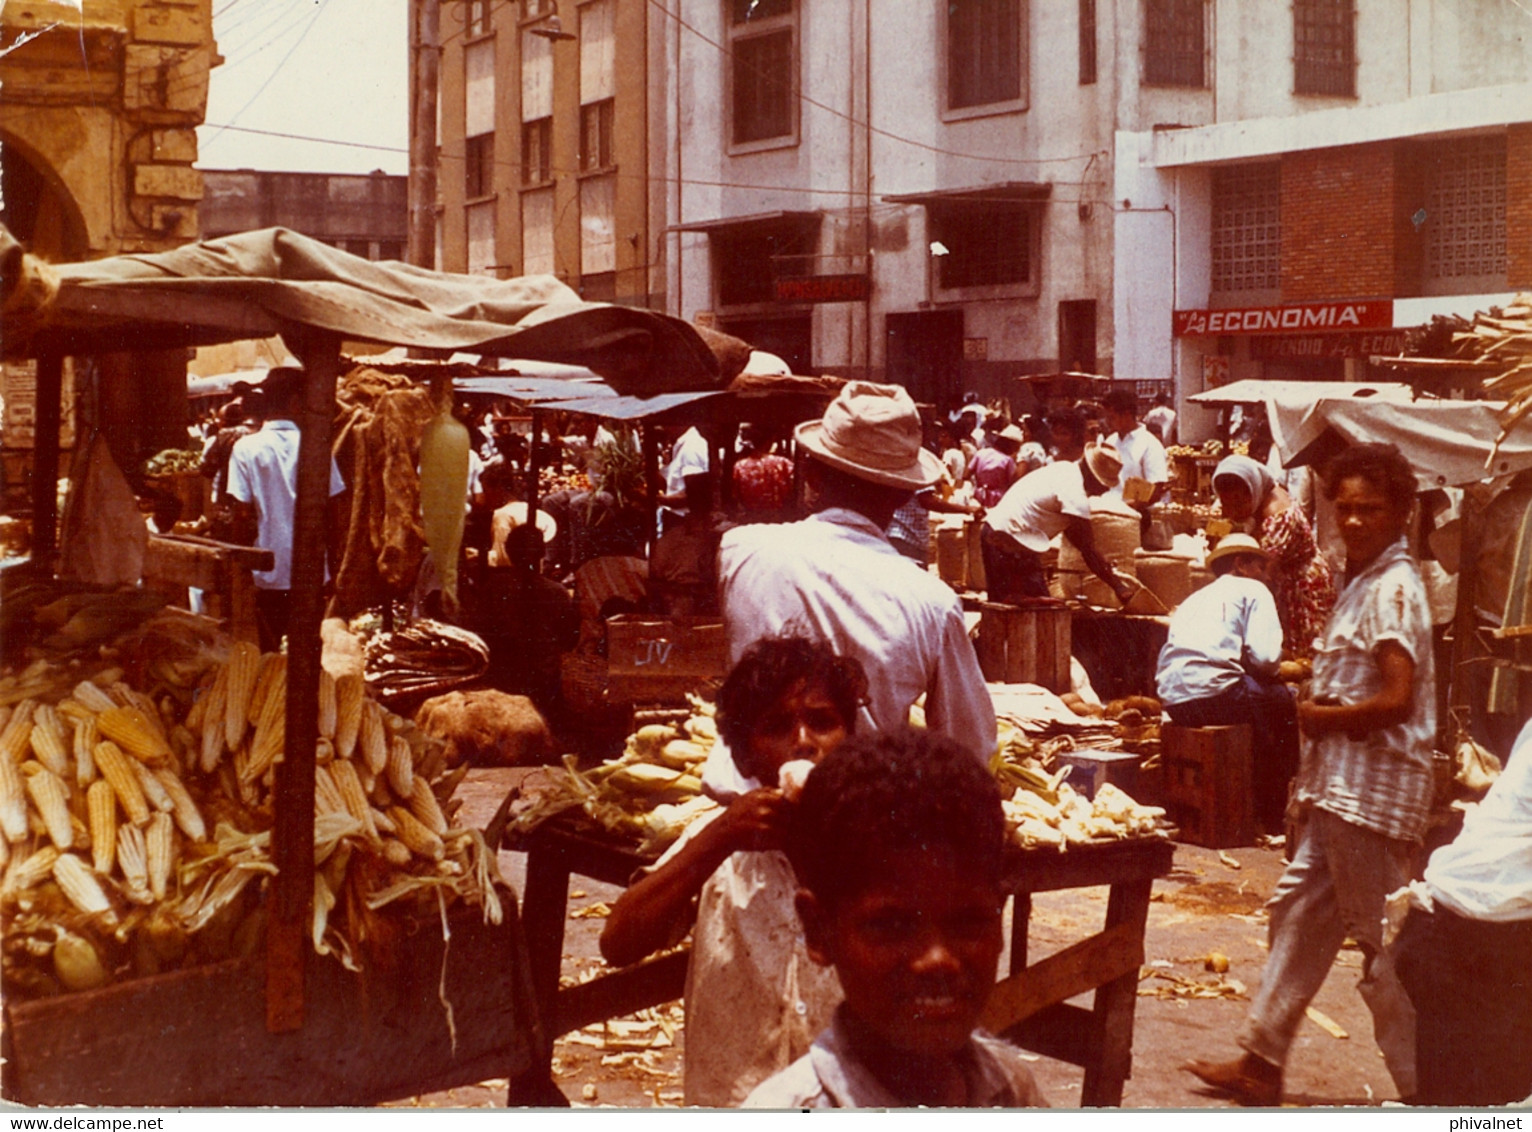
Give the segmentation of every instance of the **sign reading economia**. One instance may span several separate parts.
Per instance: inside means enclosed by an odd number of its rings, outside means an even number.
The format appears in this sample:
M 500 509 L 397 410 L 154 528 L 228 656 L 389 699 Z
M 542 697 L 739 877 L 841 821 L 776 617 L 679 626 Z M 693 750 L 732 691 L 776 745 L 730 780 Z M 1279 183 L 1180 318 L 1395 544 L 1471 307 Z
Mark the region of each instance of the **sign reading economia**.
M 777 278 L 775 282 L 775 297 L 778 302 L 864 302 L 869 297 L 869 277 L 864 274 L 841 274 Z
M 1348 331 L 1387 328 L 1393 325 L 1393 300 L 1355 301 L 1295 304 L 1278 306 L 1218 309 L 1178 310 L 1174 312 L 1174 337 L 1190 337 L 1247 334 L 1283 334 Z

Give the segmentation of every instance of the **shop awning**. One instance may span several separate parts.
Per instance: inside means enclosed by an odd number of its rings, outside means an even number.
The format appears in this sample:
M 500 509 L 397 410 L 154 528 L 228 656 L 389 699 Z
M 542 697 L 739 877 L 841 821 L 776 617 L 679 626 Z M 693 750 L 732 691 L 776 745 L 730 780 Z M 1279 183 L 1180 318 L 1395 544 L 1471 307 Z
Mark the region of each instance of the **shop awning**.
M 671 231 L 710 233 L 719 231 L 746 229 L 753 227 L 762 227 L 819 224 L 824 214 L 817 210 L 777 210 L 740 216 L 723 217 L 700 221 L 695 221 L 673 226 Z
M 886 203 L 905 203 L 925 205 L 1006 204 L 1041 203 L 1050 197 L 1053 185 L 1046 182 L 1005 182 L 951 189 L 933 190 L 913 193 L 884 195 L 880 199 Z
M 1205 404 L 1256 404 L 1276 401 L 1288 405 L 1301 405 L 1323 399 L 1369 399 L 1395 401 L 1411 401 L 1414 397 L 1412 387 L 1399 383 L 1363 383 L 1316 381 L 1280 381 L 1247 379 L 1192 395 L 1189 401 Z

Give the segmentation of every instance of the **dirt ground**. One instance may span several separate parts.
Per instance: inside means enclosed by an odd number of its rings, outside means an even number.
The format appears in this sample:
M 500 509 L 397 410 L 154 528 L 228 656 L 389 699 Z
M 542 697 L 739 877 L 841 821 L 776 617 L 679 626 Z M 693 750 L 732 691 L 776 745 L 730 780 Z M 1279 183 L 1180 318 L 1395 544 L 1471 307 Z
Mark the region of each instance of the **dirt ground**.
M 1179 1068 L 1190 1057 L 1235 1057 L 1234 1037 L 1260 978 L 1266 949 L 1264 902 L 1283 871 L 1281 851 L 1255 848 L 1221 852 L 1179 845 L 1172 874 L 1155 882 L 1135 1023 L 1133 1075 L 1125 1090 L 1123 1107 L 1140 1109 L 1230 1107 L 1228 1100 L 1203 1093 L 1197 1081 Z M 573 1105 L 627 1108 L 680 1105 L 684 1015 L 679 1003 L 562 1036 L 555 1047 L 555 1081 Z M 1362 955 L 1350 948 L 1342 952 L 1312 1007 L 1319 1014 L 1302 1025 L 1288 1064 L 1285 1104 L 1289 1106 L 1381 1105 L 1398 1097 L 1371 1034 L 1370 1017 L 1356 990 Z M 1040 894 L 1034 898 L 1029 949 L 1035 961 L 1097 931 L 1106 917 L 1106 888 Z M 597 944 L 605 910 L 620 890 L 575 876 L 571 883 L 563 975 L 574 980 L 603 968 Z M 473 771 L 463 788 L 466 819 L 485 821 L 522 771 Z M 1083 1070 L 1039 1056 L 1032 1065 L 1037 1080 L 1054 1107 L 1078 1107 Z M 505 1105 L 506 1081 L 490 1082 L 398 1102 L 404 1106 L 479 1108 Z M 501 870 L 519 893 L 525 865 L 519 854 L 501 853 Z M 1228 973 L 1221 977 L 1206 969 L 1205 960 L 1215 951 L 1228 957 Z

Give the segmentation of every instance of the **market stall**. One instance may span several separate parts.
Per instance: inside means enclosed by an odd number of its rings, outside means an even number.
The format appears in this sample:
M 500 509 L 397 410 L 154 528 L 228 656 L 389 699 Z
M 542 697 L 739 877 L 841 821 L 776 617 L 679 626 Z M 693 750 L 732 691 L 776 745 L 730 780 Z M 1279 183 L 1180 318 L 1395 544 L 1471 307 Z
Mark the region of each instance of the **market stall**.
M 519 1077 L 540 1043 L 536 1009 L 525 988 L 522 938 L 514 903 L 496 894 L 491 856 L 472 848 L 474 831 L 429 832 L 424 859 L 438 863 L 466 857 L 423 882 L 442 910 L 437 958 L 405 948 L 395 965 L 337 974 L 335 958 L 308 960 L 309 949 L 336 946 L 325 933 L 326 887 L 316 861 L 316 833 L 342 844 L 372 816 L 364 801 L 340 816 L 315 766 L 337 762 L 333 694 L 327 708 L 320 645 L 324 573 L 324 509 L 342 337 L 439 350 L 466 348 L 586 364 L 626 392 L 715 387 L 728 380 L 715 354 L 687 324 L 648 312 L 581 302 L 552 278 L 500 282 L 371 263 L 282 230 L 269 230 L 155 254 L 52 267 L 25 257 L 8 235 L 0 236 L 7 283 L 3 344 L 7 356 L 37 359 L 38 436 L 56 436 L 64 358 L 127 350 L 162 349 L 278 334 L 304 363 L 289 640 L 281 695 L 268 694 L 260 731 L 239 726 L 240 745 L 261 734 L 271 782 L 235 769 L 243 789 L 265 790 L 271 825 L 250 847 L 269 874 L 262 955 L 25 1004 L 7 998 L 7 1094 L 36 1103 L 71 1103 L 101 1097 L 130 1104 L 359 1103 L 495 1076 Z M 197 1061 L 240 1067 L 242 1086 L 216 1073 L 161 1073 L 168 1052 L 142 1040 L 142 1015 L 108 1012 L 142 993 L 165 1005 L 217 1002 L 221 1012 L 177 1030 L 174 1045 Z M 32 576 L 46 580 L 55 566 L 57 446 L 43 442 L 36 450 Z M 443 886 L 473 893 L 488 934 L 483 955 L 452 955 Z M 103 884 L 67 846 L 71 835 L 55 824 L 47 867 L 67 858 L 88 883 L 84 913 L 116 917 L 115 883 Z M 392 996 L 423 1020 L 420 1026 L 354 1025 Z M 401 724 L 391 732 L 373 730 L 368 750 L 383 744 L 383 763 L 369 768 L 380 780 L 411 733 Z M 47 1069 L 80 1012 L 91 1018 L 97 1039 Z M 104 690 L 91 718 L 131 707 L 153 725 L 164 705 L 132 700 L 117 702 Z M 151 768 L 190 756 L 161 737 L 166 752 L 147 756 Z M 191 742 L 192 719 L 171 708 L 162 725 L 178 724 Z M 341 1019 L 349 1023 L 343 1047 L 321 1040 Z M 319 1067 L 338 1058 L 353 1068 L 338 1082 Z M 431 966 L 440 975 L 433 1003 L 420 1004 Z M 397 829 L 416 833 L 396 803 L 389 818 Z M 27 680 L 48 674 L 45 660 L 27 669 Z M 168 820 L 144 812 L 143 822 L 160 831 Z M 30 730 L 36 698 L 23 691 Z M 24 828 L 6 830 L 12 841 L 28 838 Z M 218 684 L 208 663 L 197 678 Z M 95 1080 L 112 1083 L 104 1094 L 92 1092 Z M 452 1000 L 451 985 L 474 991 Z

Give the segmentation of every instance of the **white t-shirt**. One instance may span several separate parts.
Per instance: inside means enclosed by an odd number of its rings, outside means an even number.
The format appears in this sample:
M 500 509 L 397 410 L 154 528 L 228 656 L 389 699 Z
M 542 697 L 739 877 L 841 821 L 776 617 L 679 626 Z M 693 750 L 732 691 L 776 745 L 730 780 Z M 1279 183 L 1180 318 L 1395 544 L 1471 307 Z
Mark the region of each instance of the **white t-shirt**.
M 275 565 L 271 571 L 253 574 L 254 585 L 261 589 L 286 590 L 290 588 L 298 455 L 301 432 L 292 420 L 273 419 L 265 422 L 260 430 L 237 441 L 231 450 L 227 491 L 235 500 L 256 506 L 258 515 L 257 547 L 273 551 Z M 330 463 L 330 495 L 335 496 L 345 490 L 345 483 L 332 456 Z
M 1079 462 L 1061 460 L 1044 466 L 1024 476 L 1010 487 L 1000 502 L 990 509 L 984 522 L 997 532 L 1008 535 L 1028 549 L 1038 553 L 1046 551 L 1052 539 L 1064 531 L 1070 518 L 1091 519 L 1091 509 Z
M 1140 424 L 1125 435 L 1112 434 L 1111 441 L 1115 446 L 1122 460 L 1122 468 L 1118 482 L 1119 488 L 1130 478 L 1138 478 L 1153 484 L 1163 484 L 1169 481 L 1168 457 L 1164 446 L 1146 426 Z

